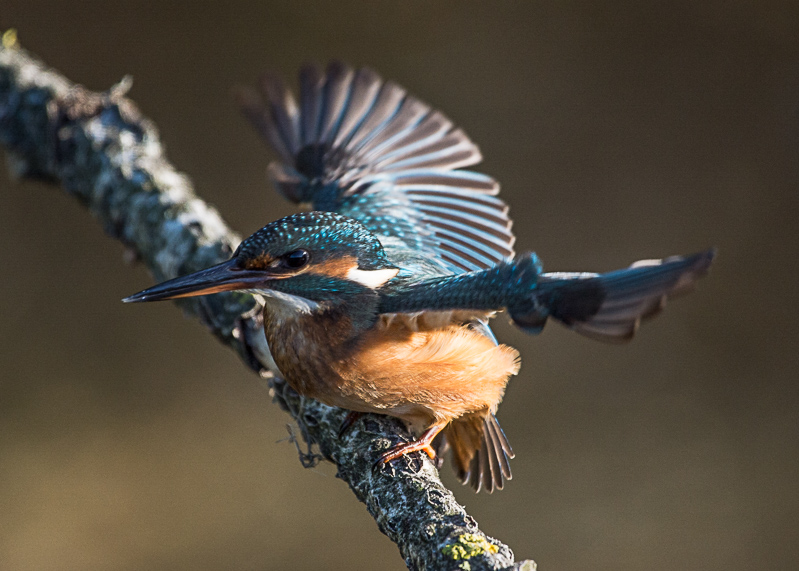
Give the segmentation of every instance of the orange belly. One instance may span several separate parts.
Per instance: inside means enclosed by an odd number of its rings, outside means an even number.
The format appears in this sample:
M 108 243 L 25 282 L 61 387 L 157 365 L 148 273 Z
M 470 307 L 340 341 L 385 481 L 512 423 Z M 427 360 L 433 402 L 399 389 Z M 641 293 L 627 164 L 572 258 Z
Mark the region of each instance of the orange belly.
M 362 340 L 358 349 L 347 358 L 331 365 L 340 378 L 340 385 L 336 387 L 337 395 L 324 395 L 322 400 L 332 400 L 340 406 L 364 412 L 376 412 L 399 417 L 418 429 L 429 426 L 433 422 L 448 421 L 471 412 L 484 411 L 494 412 L 503 395 L 509 377 L 517 373 L 519 368 L 518 352 L 511 347 L 495 344 L 484 336 L 460 325 L 425 331 L 411 331 L 398 323 L 370 331 Z

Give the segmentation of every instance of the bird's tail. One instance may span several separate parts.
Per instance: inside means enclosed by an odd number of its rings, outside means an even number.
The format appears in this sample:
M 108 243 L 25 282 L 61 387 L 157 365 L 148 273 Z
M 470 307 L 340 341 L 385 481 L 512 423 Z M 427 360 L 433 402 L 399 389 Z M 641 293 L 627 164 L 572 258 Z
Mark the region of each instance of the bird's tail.
M 512 478 L 509 460 L 515 456 L 495 416 L 487 411 L 482 411 L 465 415 L 451 422 L 443 431 L 446 446 L 452 451 L 452 462 L 457 476 L 463 484 L 469 484 L 476 492 L 484 489 L 490 493 L 495 489 L 503 489 L 505 481 Z
M 691 290 L 696 280 L 706 274 L 715 254 L 715 248 L 694 255 L 670 257 L 662 260 L 644 260 L 633 263 L 629 268 L 603 274 L 587 273 L 541 273 L 533 290 L 515 298 L 508 308 L 512 321 L 527 333 L 539 333 L 548 319 L 553 318 L 581 334 L 604 341 L 623 342 L 632 338 L 641 320 L 655 315 L 661 311 L 667 299 Z

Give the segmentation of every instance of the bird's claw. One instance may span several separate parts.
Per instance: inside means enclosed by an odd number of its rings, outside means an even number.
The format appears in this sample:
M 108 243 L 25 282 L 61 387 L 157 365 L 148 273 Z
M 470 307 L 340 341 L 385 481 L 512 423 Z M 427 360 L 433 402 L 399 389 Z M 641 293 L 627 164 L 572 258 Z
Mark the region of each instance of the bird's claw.
M 355 411 L 349 411 L 347 415 L 343 421 L 339 429 L 338 434 L 338 438 L 341 439 L 344 435 L 353 425 L 364 413 Z
M 389 465 L 392 461 L 402 457 L 408 456 L 415 452 L 424 452 L 432 460 L 436 459 L 436 454 L 430 443 L 417 441 L 397 445 L 382 454 L 373 465 L 373 468 L 377 470 L 384 466 Z

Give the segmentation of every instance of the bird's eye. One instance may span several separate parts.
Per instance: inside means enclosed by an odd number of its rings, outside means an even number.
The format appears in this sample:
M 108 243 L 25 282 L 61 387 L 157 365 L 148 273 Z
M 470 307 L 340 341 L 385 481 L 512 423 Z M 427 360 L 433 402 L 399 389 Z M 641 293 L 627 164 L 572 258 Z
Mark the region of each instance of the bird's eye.
M 303 267 L 309 261 L 309 253 L 303 249 L 298 249 L 282 256 L 285 265 L 290 268 L 295 269 Z

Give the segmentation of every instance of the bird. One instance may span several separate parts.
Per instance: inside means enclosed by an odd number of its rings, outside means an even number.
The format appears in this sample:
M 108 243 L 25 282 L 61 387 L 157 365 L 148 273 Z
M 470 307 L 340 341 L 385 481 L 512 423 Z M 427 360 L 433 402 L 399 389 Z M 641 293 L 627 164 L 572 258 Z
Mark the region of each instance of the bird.
M 436 460 L 448 449 L 458 478 L 476 491 L 501 489 L 512 476 L 510 461 L 515 455 L 495 415 L 509 379 L 520 370 L 519 351 L 496 340 L 488 321 L 503 310 L 524 333 L 539 334 L 548 321 L 556 321 L 578 333 L 601 341 L 620 342 L 631 340 L 641 321 L 658 314 L 668 299 L 692 289 L 695 281 L 706 274 L 716 254 L 713 248 L 691 255 L 639 261 L 624 269 L 608 272 L 545 272 L 535 252 L 515 253 L 508 206 L 498 197 L 499 185 L 492 176 L 465 169 L 483 160 L 478 147 L 449 118 L 369 68 L 331 62 L 325 69 L 313 64 L 301 68 L 299 102 L 276 74 L 263 75 L 257 89 L 242 89 L 237 97 L 244 115 L 280 157 L 266 169 L 279 194 L 305 209 L 270 223 L 243 240 L 227 262 L 164 282 L 122 300 L 126 302 L 147 302 L 234 291 L 248 292 L 263 297 L 264 332 L 275 372 L 300 394 L 349 411 L 342 432 L 364 413 L 384 414 L 403 420 L 414 438 L 382 453 L 375 464 L 381 466 L 418 451 Z

